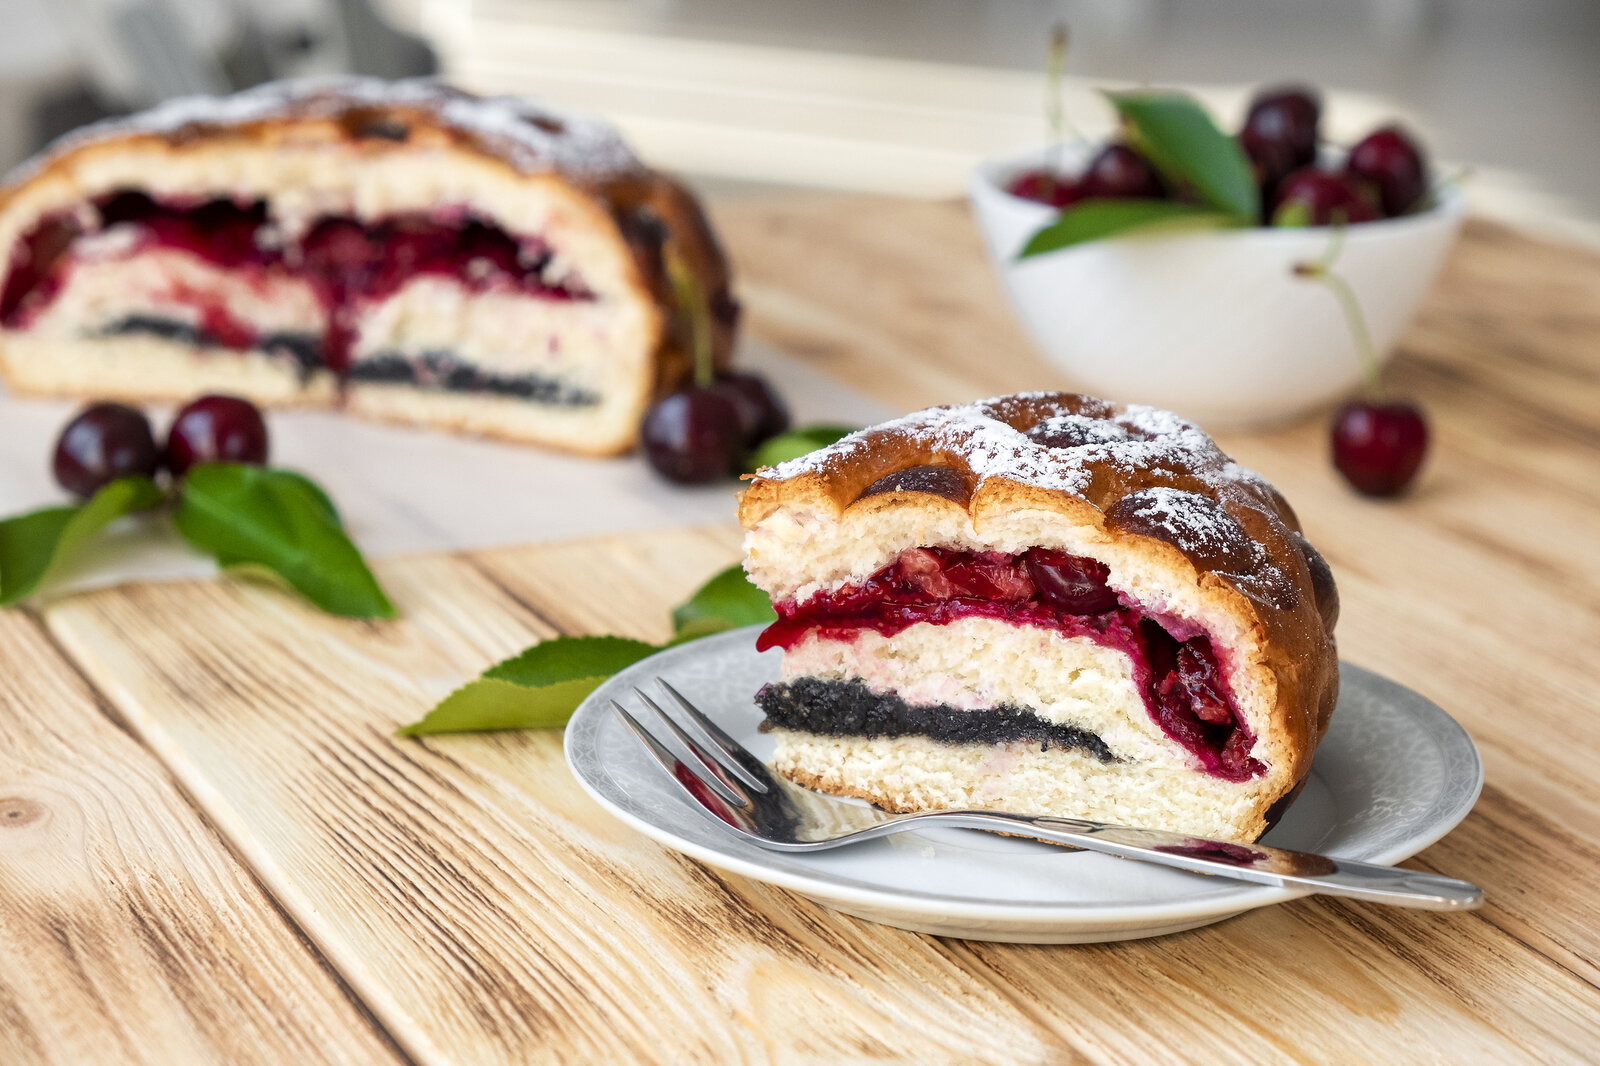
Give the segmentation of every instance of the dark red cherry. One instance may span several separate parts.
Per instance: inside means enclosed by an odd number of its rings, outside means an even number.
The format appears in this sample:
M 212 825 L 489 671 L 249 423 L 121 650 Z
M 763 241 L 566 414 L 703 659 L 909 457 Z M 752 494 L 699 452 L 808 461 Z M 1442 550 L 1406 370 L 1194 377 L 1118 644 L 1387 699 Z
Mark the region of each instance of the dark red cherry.
M 753 373 L 732 372 L 719 377 L 710 387 L 712 391 L 719 392 L 733 402 L 737 411 L 742 442 L 746 448 L 752 448 L 771 437 L 787 430 L 791 424 L 790 415 L 786 406 L 764 377 Z
M 1126 145 L 1113 143 L 1102 149 L 1089 164 L 1079 182 L 1079 195 L 1083 198 L 1160 199 L 1166 196 L 1166 187 L 1156 170 L 1142 155 Z
M 1384 214 L 1389 217 L 1398 216 L 1414 206 L 1427 190 L 1428 168 L 1422 151 L 1415 141 L 1400 127 L 1391 124 L 1370 134 L 1351 149 L 1346 164 L 1347 170 L 1368 180 L 1377 188 Z
M 703 483 L 730 476 L 743 446 L 738 406 L 728 396 L 712 387 L 697 387 L 670 394 L 655 403 L 646 413 L 641 428 L 641 441 L 648 461 L 664 478 L 683 483 Z
M 1070 179 L 1043 169 L 1033 169 L 1021 173 L 1007 185 L 1007 191 L 1013 195 L 1060 208 L 1068 206 L 1080 197 L 1077 185 Z
M 166 464 L 175 477 L 181 477 L 196 463 L 225 462 L 264 464 L 268 456 L 268 433 L 262 414 L 251 402 L 237 397 L 222 395 L 206 395 L 188 404 L 177 413 L 168 434 L 166 453 Z
M 1333 424 L 1331 438 L 1333 461 L 1338 470 L 1357 491 L 1369 496 L 1393 496 L 1404 490 L 1414 478 L 1426 454 L 1429 437 L 1427 425 L 1420 411 L 1412 404 L 1403 402 L 1379 403 L 1352 401 L 1339 410 Z
M 1357 175 L 1314 167 L 1305 167 L 1290 174 L 1282 183 L 1273 206 L 1273 225 L 1330 225 L 1337 221 L 1349 224 L 1373 221 L 1380 217 L 1376 190 L 1363 178 Z
M 1317 93 L 1309 88 L 1297 86 L 1283 86 L 1262 91 L 1254 97 L 1240 132 L 1241 143 L 1262 149 L 1269 145 L 1281 146 L 1287 155 L 1288 162 L 1286 170 L 1312 163 L 1316 160 L 1320 104 Z
M 1296 169 L 1294 151 L 1285 142 L 1270 140 L 1243 130 L 1238 136 L 1237 140 L 1249 163 L 1261 193 L 1264 217 L 1269 212 L 1283 178 Z
M 121 477 L 136 475 L 154 476 L 160 465 L 161 454 L 155 443 L 149 421 L 140 411 L 118 403 L 102 402 L 87 407 L 69 422 L 59 437 L 53 459 L 53 470 L 56 481 L 65 489 L 79 496 L 89 497 L 105 485 Z
M 1106 583 L 1109 571 L 1106 565 L 1095 560 L 1045 548 L 1030 548 L 1024 558 L 1025 570 L 1034 584 L 1040 599 L 1073 614 L 1096 614 L 1115 608 L 1118 604 L 1117 595 Z

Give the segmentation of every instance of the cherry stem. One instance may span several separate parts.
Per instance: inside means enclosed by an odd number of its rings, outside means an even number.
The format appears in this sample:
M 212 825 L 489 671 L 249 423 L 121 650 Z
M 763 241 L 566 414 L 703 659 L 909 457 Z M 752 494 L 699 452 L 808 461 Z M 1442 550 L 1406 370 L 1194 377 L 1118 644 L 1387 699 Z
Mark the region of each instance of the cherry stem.
M 1319 260 L 1298 262 L 1291 268 L 1294 276 L 1319 282 L 1327 287 L 1336 297 L 1358 355 L 1361 361 L 1366 390 L 1370 397 L 1376 398 L 1382 389 L 1381 368 L 1366 319 L 1353 290 L 1346 279 L 1332 268 L 1344 247 L 1345 227 L 1343 221 L 1336 218 L 1333 224 L 1328 248 Z
M 689 267 L 675 243 L 669 239 L 663 246 L 664 257 L 677 308 L 687 321 L 692 353 L 695 385 L 702 387 L 708 386 L 713 382 L 715 369 L 713 362 L 708 308 L 698 279 Z
M 1058 23 L 1052 28 L 1046 68 L 1046 114 L 1051 136 L 1055 144 L 1056 164 L 1055 168 L 1046 168 L 1046 180 L 1053 186 L 1056 176 L 1065 171 L 1065 143 L 1069 128 L 1065 115 L 1064 98 L 1064 70 L 1070 39 L 1068 27 L 1063 23 Z

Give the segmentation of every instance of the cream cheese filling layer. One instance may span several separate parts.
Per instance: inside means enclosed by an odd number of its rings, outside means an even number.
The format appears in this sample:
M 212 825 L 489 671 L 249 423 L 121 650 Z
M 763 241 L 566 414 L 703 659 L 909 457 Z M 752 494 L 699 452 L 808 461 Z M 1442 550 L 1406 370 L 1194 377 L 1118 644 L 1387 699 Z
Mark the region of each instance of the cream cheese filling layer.
M 308 282 L 280 271 L 255 268 L 225 269 L 180 249 L 158 247 L 127 255 L 114 244 L 97 244 L 90 238 L 74 249 L 58 294 L 28 327 L 39 336 L 76 336 L 111 329 L 131 318 L 155 318 L 202 330 L 208 327 L 208 316 L 220 312 L 260 336 L 279 334 L 320 335 L 326 327 L 327 315 Z
M 408 282 L 390 298 L 361 305 L 357 314 L 358 338 L 352 353 L 352 362 L 388 355 L 415 356 L 443 351 L 486 372 L 506 376 L 534 375 L 593 386 L 598 390 L 626 367 L 637 363 L 650 340 L 650 322 L 634 304 L 619 301 L 546 299 L 521 293 L 509 286 L 476 292 L 452 278 L 424 275 Z
M 1068 637 L 1057 631 L 971 616 L 942 625 L 918 623 L 888 638 L 872 630 L 860 630 L 849 640 L 828 639 L 812 634 L 785 652 L 781 671 L 785 682 L 809 676 L 825 680 L 859 681 L 877 695 L 896 695 L 910 704 L 972 710 L 1011 706 L 1027 709 L 1050 723 L 1075 727 L 1099 736 L 1114 756 L 1124 759 L 1145 760 L 1186 767 L 1193 761 L 1187 751 L 1165 735 L 1152 719 L 1135 681 L 1131 659 L 1124 653 L 1082 637 Z

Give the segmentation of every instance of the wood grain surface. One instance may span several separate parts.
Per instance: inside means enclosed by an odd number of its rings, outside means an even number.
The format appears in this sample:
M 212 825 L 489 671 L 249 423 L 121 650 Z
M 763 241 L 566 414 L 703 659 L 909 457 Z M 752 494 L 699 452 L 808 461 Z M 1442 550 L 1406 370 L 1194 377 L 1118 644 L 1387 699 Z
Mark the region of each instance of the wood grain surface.
M 1473 915 L 1441 915 L 1305 899 L 1160 940 L 1075 947 L 1025 947 L 942 940 L 841 917 L 782 891 L 709 870 L 651 843 L 601 812 L 571 780 L 551 732 L 397 741 L 390 733 L 486 663 L 556 631 L 665 636 L 667 608 L 737 552 L 732 528 L 682 529 L 575 543 L 385 561 L 379 568 L 405 618 L 377 625 L 326 619 L 272 589 L 222 581 L 124 587 L 71 598 L 43 612 L 49 632 L 217 828 L 393 1039 L 418 1063 L 585 1062 L 1561 1062 L 1593 1060 L 1600 1033 L 1600 788 L 1591 769 L 1600 757 L 1600 550 L 1600 263 L 1592 255 L 1472 224 L 1389 377 L 1428 409 L 1437 441 L 1416 493 L 1378 504 L 1349 495 L 1328 465 L 1323 421 L 1221 442 L 1281 487 L 1336 570 L 1343 596 L 1341 652 L 1434 698 L 1467 727 L 1484 751 L 1488 784 L 1475 812 L 1415 864 L 1481 883 L 1489 905 Z M 1064 382 L 1033 356 L 1005 309 L 963 207 L 856 197 L 736 195 L 711 205 L 740 272 L 751 328 L 821 369 L 903 408 Z M 99 1017 L 140 1032 L 141 1003 L 125 993 L 62 1014 Z M 306 967 L 312 954 L 292 942 L 264 952 L 257 966 Z M 156 825 L 194 817 L 175 795 L 151 806 Z M 64 977 L 7 982 L 37 1003 Z M 13 915 L 11 882 L 0 880 L 0 914 Z M 184 1043 L 168 1061 L 205 1056 Z
M 10 1066 L 32 1063 L 400 1063 L 384 1033 L 374 1027 L 217 836 L 187 804 L 162 766 L 117 724 L 36 623 L 19 612 L 0 612 L 0 1061 Z

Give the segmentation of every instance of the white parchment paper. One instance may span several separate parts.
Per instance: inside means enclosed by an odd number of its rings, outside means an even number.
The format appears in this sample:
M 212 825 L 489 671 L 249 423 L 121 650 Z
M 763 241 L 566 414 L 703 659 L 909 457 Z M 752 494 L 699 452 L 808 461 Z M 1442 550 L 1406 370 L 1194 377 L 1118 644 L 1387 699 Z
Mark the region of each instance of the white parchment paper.
M 733 519 L 736 482 L 699 487 L 676 486 L 656 476 L 638 454 L 614 459 L 580 458 L 527 447 L 424 430 L 372 424 L 331 412 L 281 411 L 268 413 L 273 464 L 303 471 L 329 490 L 357 544 L 371 557 L 430 550 L 461 550 Z M 133 580 L 159 580 L 210 575 L 216 569 L 208 559 L 186 548 L 165 522 L 126 520 L 108 530 L 51 582 L 50 595 Z M 0 516 L 69 501 L 51 477 L 50 460 L 56 437 L 81 402 L 22 399 L 0 391 Z M 813 371 L 761 342 L 746 338 L 737 365 L 766 374 L 789 403 L 797 425 L 823 421 L 865 425 L 890 414 L 881 404 Z M 164 433 L 170 408 L 148 407 L 158 434 Z

